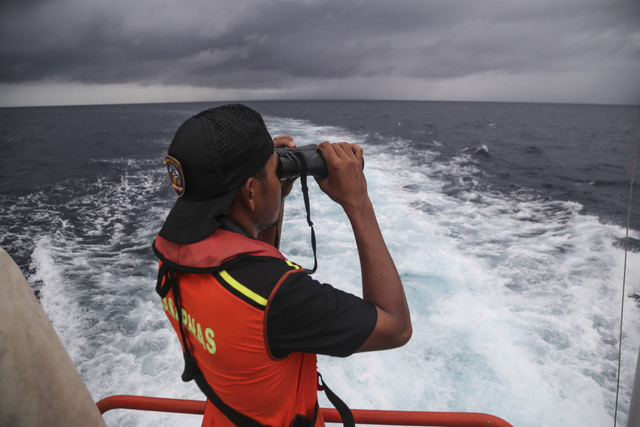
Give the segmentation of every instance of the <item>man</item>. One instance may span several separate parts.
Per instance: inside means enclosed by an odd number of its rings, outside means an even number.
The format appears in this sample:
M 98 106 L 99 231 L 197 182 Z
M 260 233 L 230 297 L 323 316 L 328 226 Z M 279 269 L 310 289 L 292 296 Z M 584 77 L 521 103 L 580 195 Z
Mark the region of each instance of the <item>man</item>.
M 356 352 L 393 348 L 405 344 L 411 336 L 411 320 L 401 281 L 382 237 L 368 193 L 362 166 L 362 149 L 356 144 L 323 142 L 318 148 L 328 165 L 328 177 L 317 182 L 329 197 L 342 206 L 352 225 L 360 259 L 363 295 L 362 299 L 312 279 L 302 268 L 286 259 L 277 248 L 285 197 L 291 188 L 292 182 L 280 182 L 276 172 L 278 161 L 274 146 L 296 146 L 291 137 L 271 138 L 259 113 L 243 105 L 233 104 L 206 110 L 187 120 L 178 130 L 169 148 L 166 162 L 173 187 L 179 197 L 154 243 L 154 250 L 161 260 L 157 286 L 166 313 L 181 339 L 185 356 L 185 381 L 194 378 L 208 398 L 203 422 L 205 426 L 250 425 L 325 425 L 317 406 L 316 353 L 344 357 Z

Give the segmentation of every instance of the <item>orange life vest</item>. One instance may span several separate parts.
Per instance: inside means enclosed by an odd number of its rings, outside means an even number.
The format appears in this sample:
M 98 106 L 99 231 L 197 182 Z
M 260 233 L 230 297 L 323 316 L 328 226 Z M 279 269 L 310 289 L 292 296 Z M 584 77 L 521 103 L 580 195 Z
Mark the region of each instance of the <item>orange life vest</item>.
M 267 344 L 266 321 L 270 303 L 276 291 L 286 278 L 304 270 L 289 261 L 273 246 L 223 229 L 219 229 L 204 240 L 191 244 L 177 244 L 158 236 L 153 245 L 162 265 L 170 265 L 179 286 L 178 305 L 172 288 L 162 300 L 164 310 L 176 332 L 181 336 L 178 318 L 182 319 L 182 329 L 189 351 L 207 383 L 225 404 L 262 425 L 281 426 L 288 425 L 299 415 L 311 421 L 316 417 L 315 426 L 323 426 L 324 422 L 317 408 L 317 362 L 315 354 L 294 352 L 279 360 L 271 355 Z M 275 283 L 269 295 L 259 295 L 237 280 L 225 270 L 225 266 L 245 257 L 268 257 L 280 259 L 291 267 Z M 210 399 L 206 405 L 203 426 L 233 426 L 233 424 Z M 159 288 L 169 276 L 159 277 Z

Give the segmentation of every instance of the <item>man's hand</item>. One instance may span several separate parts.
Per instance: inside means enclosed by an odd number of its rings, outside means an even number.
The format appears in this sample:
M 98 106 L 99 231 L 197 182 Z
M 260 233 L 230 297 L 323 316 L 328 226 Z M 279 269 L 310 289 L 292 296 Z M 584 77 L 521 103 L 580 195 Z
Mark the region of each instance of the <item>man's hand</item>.
M 321 180 L 317 180 L 319 186 L 332 200 L 341 205 L 347 213 L 353 208 L 360 206 L 368 201 L 367 185 L 362 166 L 363 160 L 363 151 L 361 147 L 356 144 L 344 142 L 336 143 L 332 144 L 326 141 L 318 146 L 318 148 L 327 163 L 328 172 L 328 176 Z
M 277 148 L 286 147 L 293 148 L 297 146 L 292 136 L 277 136 L 273 139 L 274 145 Z

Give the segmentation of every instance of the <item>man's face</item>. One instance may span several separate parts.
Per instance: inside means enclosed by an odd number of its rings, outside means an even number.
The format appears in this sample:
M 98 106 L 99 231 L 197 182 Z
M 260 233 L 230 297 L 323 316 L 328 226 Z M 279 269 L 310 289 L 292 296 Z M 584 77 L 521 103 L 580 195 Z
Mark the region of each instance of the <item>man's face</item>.
M 281 203 L 281 184 L 276 172 L 278 159 L 276 153 L 273 153 L 265 165 L 266 178 L 262 179 L 257 179 L 255 197 L 257 221 L 260 231 L 267 229 L 277 224 Z

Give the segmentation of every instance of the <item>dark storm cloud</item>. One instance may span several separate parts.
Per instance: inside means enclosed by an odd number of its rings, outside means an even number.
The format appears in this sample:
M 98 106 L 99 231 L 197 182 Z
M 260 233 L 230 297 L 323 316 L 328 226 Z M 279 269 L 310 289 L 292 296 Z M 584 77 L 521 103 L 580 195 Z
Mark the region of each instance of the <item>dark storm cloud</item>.
M 186 85 L 226 88 L 282 88 L 293 82 L 364 77 L 384 77 L 430 79 L 461 77 L 489 72 L 512 74 L 524 73 L 627 69 L 640 66 L 640 3 L 636 0 L 543 0 L 532 2 L 490 1 L 378 1 L 245 1 L 219 2 L 207 0 L 189 1 L 119 1 L 50 0 L 0 3 L 0 83 L 49 81 L 92 83 L 128 83 Z

